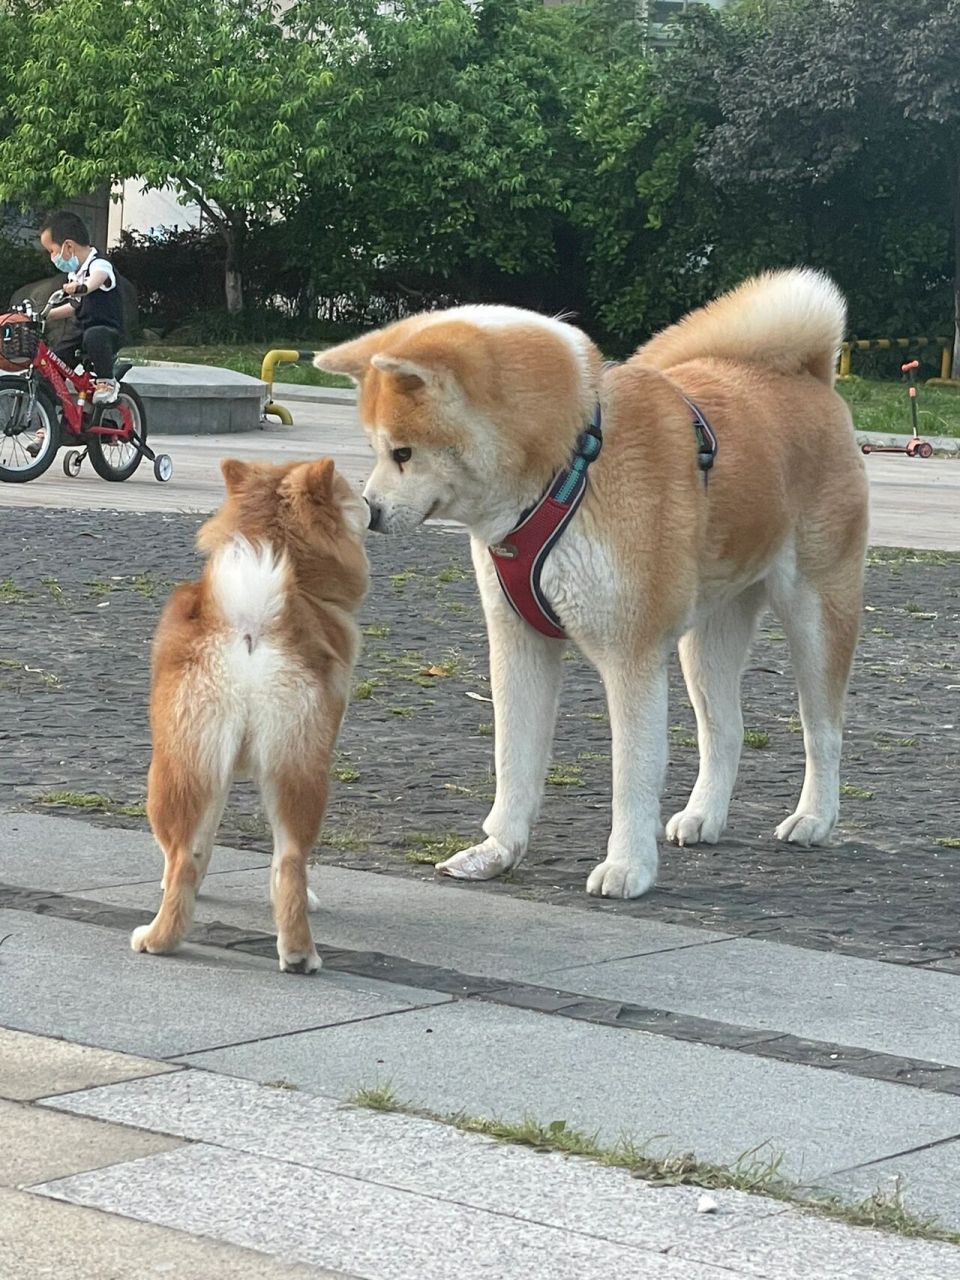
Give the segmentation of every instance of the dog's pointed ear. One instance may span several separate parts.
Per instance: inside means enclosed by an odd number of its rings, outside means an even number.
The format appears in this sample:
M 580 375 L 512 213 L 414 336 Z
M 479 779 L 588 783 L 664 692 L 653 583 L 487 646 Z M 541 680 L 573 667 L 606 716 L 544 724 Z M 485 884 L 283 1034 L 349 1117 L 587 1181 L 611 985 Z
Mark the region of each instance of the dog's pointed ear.
M 249 464 L 241 460 L 233 458 L 222 459 L 220 466 L 227 492 L 232 493 L 240 489 L 249 474 L 251 468 Z
M 317 503 L 326 504 L 332 499 L 335 474 L 335 468 L 333 460 L 329 458 L 324 458 L 310 464 L 305 477 L 305 486 L 311 499 Z
M 371 364 L 378 369 L 397 378 L 402 389 L 408 391 L 414 391 L 437 380 L 436 372 L 420 362 L 386 353 L 378 353 L 372 357 Z
M 383 331 L 377 331 L 318 352 L 314 356 L 313 363 L 315 367 L 326 372 L 346 375 L 355 382 L 359 383 L 369 368 L 371 360 L 383 342 Z

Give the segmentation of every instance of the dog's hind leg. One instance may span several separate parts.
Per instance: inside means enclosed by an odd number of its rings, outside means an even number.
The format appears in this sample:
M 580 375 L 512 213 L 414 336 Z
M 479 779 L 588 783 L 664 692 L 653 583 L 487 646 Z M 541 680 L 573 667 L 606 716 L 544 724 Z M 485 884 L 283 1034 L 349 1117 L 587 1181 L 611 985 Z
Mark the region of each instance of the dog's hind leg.
M 496 794 L 494 804 L 482 827 L 488 838 L 436 865 L 438 873 L 460 879 L 488 880 L 519 864 L 527 850 L 532 827 L 538 815 L 555 726 L 563 666 L 563 642 L 543 636 L 514 614 L 502 595 L 486 546 L 472 547 L 488 630 L 495 729 Z
M 817 583 L 799 576 L 787 587 L 781 587 L 771 599 L 788 639 L 798 691 L 806 758 L 804 781 L 796 811 L 776 828 L 776 838 L 805 845 L 826 843 L 837 820 L 839 808 L 839 774 L 846 688 L 858 635 L 862 605 L 862 560 L 839 568 Z
M 723 832 L 740 759 L 743 736 L 740 685 L 743 668 L 765 598 L 765 588 L 757 583 L 733 600 L 721 606 L 683 636 L 679 643 L 679 654 L 688 692 L 696 716 L 700 762 L 697 779 L 685 808 L 671 817 L 666 828 L 667 839 L 679 845 L 717 842 Z
M 312 973 L 321 967 L 307 915 L 317 904 L 307 885 L 307 860 L 319 833 L 327 801 L 329 757 L 314 761 L 301 761 L 283 771 L 274 771 L 260 781 L 261 795 L 274 833 L 274 851 L 271 869 L 271 897 L 277 933 L 277 946 L 280 969 L 285 972 Z
M 160 910 L 152 922 L 135 930 L 131 937 L 132 950 L 163 954 L 176 950 L 192 923 L 196 894 L 206 872 L 229 787 L 229 778 L 215 779 L 184 767 L 182 761 L 172 761 L 162 752 L 155 752 L 148 779 L 148 817 L 165 859 Z

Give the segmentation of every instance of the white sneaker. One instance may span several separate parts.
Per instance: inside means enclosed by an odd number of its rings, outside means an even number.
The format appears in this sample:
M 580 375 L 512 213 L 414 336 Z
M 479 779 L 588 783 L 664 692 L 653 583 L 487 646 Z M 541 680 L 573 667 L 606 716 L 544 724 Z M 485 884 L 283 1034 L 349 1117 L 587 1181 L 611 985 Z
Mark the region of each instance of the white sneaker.
M 92 404 L 109 404 L 117 400 L 119 389 L 117 381 L 112 379 L 98 379 L 95 384 L 95 389 L 92 398 Z

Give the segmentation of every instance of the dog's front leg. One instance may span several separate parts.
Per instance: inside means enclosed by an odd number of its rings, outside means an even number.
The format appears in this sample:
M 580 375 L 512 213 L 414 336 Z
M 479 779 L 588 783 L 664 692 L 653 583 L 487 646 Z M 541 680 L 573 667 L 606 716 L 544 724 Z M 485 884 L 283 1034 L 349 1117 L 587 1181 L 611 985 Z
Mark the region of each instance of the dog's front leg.
M 658 865 L 657 835 L 660 827 L 660 798 L 667 758 L 667 676 L 663 656 L 649 653 L 643 661 L 625 663 L 619 659 L 598 664 L 606 689 L 612 734 L 613 776 L 612 822 L 606 859 L 590 873 L 586 890 L 593 895 L 630 899 L 646 893 L 655 883 Z
M 544 637 L 515 615 L 503 597 L 485 547 L 473 554 L 488 630 L 495 729 L 496 797 L 483 827 L 487 840 L 461 851 L 436 866 L 439 873 L 457 878 L 481 880 L 493 878 L 519 863 L 527 850 L 531 829 L 538 814 L 554 731 L 562 672 L 563 642 Z

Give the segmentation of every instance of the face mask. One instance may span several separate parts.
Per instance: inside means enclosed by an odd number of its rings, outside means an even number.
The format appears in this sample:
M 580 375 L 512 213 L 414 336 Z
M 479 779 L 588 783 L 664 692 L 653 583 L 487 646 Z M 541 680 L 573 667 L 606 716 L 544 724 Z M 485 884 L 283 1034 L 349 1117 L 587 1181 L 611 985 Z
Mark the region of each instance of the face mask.
M 66 273 L 76 272 L 80 265 L 78 257 L 74 254 L 68 259 L 63 258 L 60 254 L 52 256 L 51 261 L 58 271 Z

